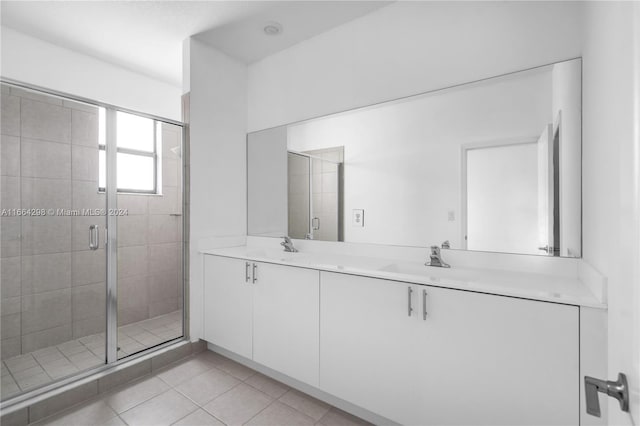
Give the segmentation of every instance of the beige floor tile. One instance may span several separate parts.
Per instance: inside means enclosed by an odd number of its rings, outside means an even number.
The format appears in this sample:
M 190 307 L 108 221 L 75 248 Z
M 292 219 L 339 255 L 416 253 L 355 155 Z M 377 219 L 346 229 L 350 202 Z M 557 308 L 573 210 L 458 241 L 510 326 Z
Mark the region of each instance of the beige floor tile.
M 196 376 L 180 384 L 175 389 L 191 399 L 199 405 L 203 405 L 224 393 L 239 384 L 239 380 L 228 374 L 215 368 Z
M 132 408 L 168 390 L 169 386 L 161 380 L 156 377 L 150 377 L 121 387 L 111 392 L 104 398 L 105 402 L 119 414 Z
M 41 366 L 40 365 L 36 365 L 36 366 L 26 369 L 18 371 L 12 373 L 14 378 L 18 381 L 20 381 L 29 377 L 37 375 L 45 372 Z
M 82 405 L 45 419 L 37 423 L 38 426 L 73 426 L 102 425 L 118 415 L 102 400 L 97 400 Z
M 27 354 L 9 358 L 4 361 L 7 367 L 11 372 L 15 374 L 16 372 L 25 370 L 34 367 L 38 366 L 38 364 L 31 354 Z
M 194 358 L 185 361 L 180 361 L 166 367 L 156 375 L 158 377 L 171 386 L 176 386 L 185 381 L 197 375 L 214 368 L 213 364 L 205 360 Z
M 35 352 L 34 351 L 33 355 L 38 362 L 43 365 L 46 364 L 51 363 L 59 359 L 64 359 L 64 355 L 55 347 L 49 347 Z
M 243 381 L 255 374 L 255 371 L 230 359 L 229 358 L 216 367 L 230 374 Z
M 129 426 L 144 425 L 155 426 L 170 425 L 197 409 L 197 406 L 187 398 L 174 390 L 169 390 L 119 415 Z
M 99 365 L 104 364 L 104 360 L 96 356 L 92 353 L 88 351 L 73 355 L 69 358 L 72 363 L 80 370 L 82 370 L 98 366 Z
M 208 425 L 219 426 L 224 424 L 231 425 L 286 426 L 303 425 L 342 426 L 369 425 L 365 421 L 328 405 L 310 396 L 290 388 L 279 382 L 212 352 L 208 351 L 184 361 L 179 361 L 165 368 L 156 376 L 148 377 L 133 383 L 121 386 L 101 398 L 41 421 L 38 425 L 101 425 L 105 426 L 136 425 Z M 13 366 L 25 376 L 34 371 L 27 355 L 13 361 Z M 8 368 L 3 364 L 3 396 L 13 379 Z M 213 366 L 217 364 L 243 377 L 248 377 L 243 384 L 238 378 Z M 64 364 L 65 356 L 61 361 L 51 360 L 51 367 Z M 47 356 L 48 352 L 38 353 L 38 356 Z M 172 382 L 177 388 L 170 389 Z
M 95 356 L 89 349 L 85 347 L 84 350 L 75 353 L 67 356 L 70 361 L 75 364 L 75 363 L 82 362 L 86 361 L 86 360 L 95 358 Z
M 291 389 L 278 400 L 282 402 L 314 419 L 316 421 L 320 420 L 329 410 L 331 406 L 310 396 L 293 389 Z
M 6 399 L 9 397 L 20 393 L 20 389 L 17 384 L 13 379 L 10 380 L 3 377 L 1 381 L 0 396 L 1 399 Z
M 221 355 L 206 349 L 204 351 L 196 355 L 196 358 L 205 360 L 211 362 L 214 366 L 218 366 L 229 360 L 229 359 Z
M 288 386 L 259 373 L 257 373 L 245 380 L 245 384 L 246 383 L 259 390 L 265 393 L 274 398 L 279 398 L 289 390 Z
M 276 401 L 267 407 L 249 421 L 246 425 L 259 426 L 300 426 L 313 425 L 315 424 L 315 420 L 286 405 Z
M 41 386 L 51 381 L 51 379 L 44 371 L 31 376 L 20 379 L 15 378 L 18 385 L 22 390 L 32 389 L 36 387 Z
M 79 372 L 78 368 L 72 365 L 69 365 L 71 366 L 57 368 L 53 370 L 46 370 L 47 374 L 53 379 L 57 379 L 65 377 L 70 376 Z
M 69 357 L 81 353 L 86 352 L 87 348 L 77 340 L 75 340 L 56 346 L 66 357 Z
M 223 422 L 228 425 L 240 425 L 245 423 L 271 403 L 272 399 L 267 395 L 245 384 L 240 384 L 202 407 L 208 412 Z
M 101 424 L 100 426 L 127 426 L 127 424 L 119 417 L 113 417 L 113 418 Z
M 47 363 L 42 364 L 44 369 L 49 376 L 55 379 L 69 375 L 79 371 L 67 358 L 64 357 L 59 359 L 55 359 Z
M 224 423 L 221 422 L 202 409 L 199 409 L 184 418 L 175 423 L 174 422 L 174 426 L 224 426 Z
M 332 408 L 329 412 L 326 413 L 323 417 L 318 423 L 318 425 L 325 426 L 355 426 L 372 425 L 362 419 L 361 419 L 343 411 L 336 408 Z

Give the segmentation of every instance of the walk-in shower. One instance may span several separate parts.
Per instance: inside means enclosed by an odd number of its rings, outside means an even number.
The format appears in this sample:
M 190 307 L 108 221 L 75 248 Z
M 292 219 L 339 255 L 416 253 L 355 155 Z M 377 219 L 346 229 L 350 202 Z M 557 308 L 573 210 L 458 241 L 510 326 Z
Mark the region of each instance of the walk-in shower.
M 2 401 L 9 399 L 141 352 L 184 336 L 184 233 L 184 132 L 182 123 L 130 111 L 84 99 L 80 100 L 13 82 L 2 82 L 0 197 L 1 320 Z

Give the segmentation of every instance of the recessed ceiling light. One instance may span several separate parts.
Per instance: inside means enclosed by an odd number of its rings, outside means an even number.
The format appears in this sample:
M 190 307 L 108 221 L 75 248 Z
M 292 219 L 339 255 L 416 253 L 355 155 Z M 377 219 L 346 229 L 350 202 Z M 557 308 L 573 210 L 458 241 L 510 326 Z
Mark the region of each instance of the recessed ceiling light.
M 266 35 L 273 36 L 281 34 L 283 30 L 283 28 L 281 24 L 276 22 L 269 22 L 264 26 L 263 30 Z

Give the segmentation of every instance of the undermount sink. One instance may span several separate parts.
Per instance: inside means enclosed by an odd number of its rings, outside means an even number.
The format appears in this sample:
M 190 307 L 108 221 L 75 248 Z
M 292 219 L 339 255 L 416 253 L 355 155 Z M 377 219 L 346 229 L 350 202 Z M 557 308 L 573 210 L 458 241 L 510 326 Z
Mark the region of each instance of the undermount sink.
M 433 279 L 442 278 L 446 278 L 458 280 L 469 280 L 475 277 L 472 271 L 450 268 L 431 267 L 417 262 L 402 262 L 389 264 L 379 269 L 379 271 L 428 277 Z

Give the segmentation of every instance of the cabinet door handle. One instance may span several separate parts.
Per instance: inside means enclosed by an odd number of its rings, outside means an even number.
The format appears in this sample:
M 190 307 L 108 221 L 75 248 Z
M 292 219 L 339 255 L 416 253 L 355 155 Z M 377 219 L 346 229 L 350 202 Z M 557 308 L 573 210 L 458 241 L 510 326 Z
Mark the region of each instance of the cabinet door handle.
M 251 263 L 247 262 L 245 264 L 245 282 L 249 282 L 250 278 L 250 271 L 249 273 L 250 264 Z
M 413 311 L 412 304 L 412 296 L 413 290 L 411 286 L 409 286 L 408 289 L 408 316 L 410 317 Z
M 257 276 L 257 269 L 258 265 L 254 263 L 253 266 L 253 276 L 252 283 L 254 283 L 255 284 L 258 279 Z
M 425 290 L 423 290 L 422 298 L 423 300 L 423 320 L 426 320 L 427 318 L 427 311 L 426 307 L 427 291 Z

